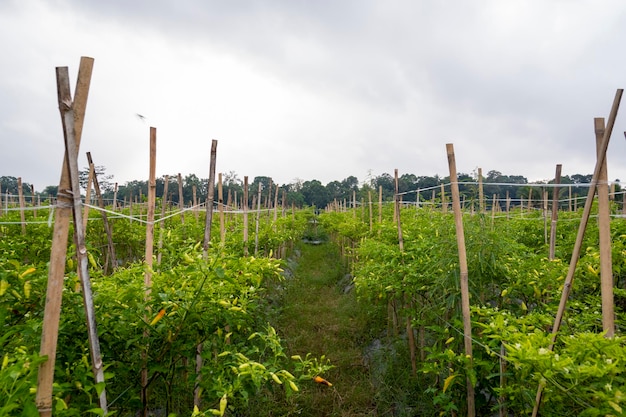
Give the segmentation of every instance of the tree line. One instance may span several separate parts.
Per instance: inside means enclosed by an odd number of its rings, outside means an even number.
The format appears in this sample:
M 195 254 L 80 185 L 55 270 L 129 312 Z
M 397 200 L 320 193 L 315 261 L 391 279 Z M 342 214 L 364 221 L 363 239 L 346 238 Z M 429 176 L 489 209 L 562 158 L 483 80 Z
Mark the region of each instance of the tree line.
M 349 176 L 341 181 L 335 180 L 325 184 L 315 179 L 306 181 L 297 179 L 288 184 L 281 184 L 278 199 L 280 203 L 285 205 L 325 207 L 334 201 L 343 202 L 352 202 L 355 196 L 358 202 L 378 199 L 378 194 L 381 189 L 384 202 L 393 200 L 395 193 L 395 177 L 388 173 L 384 173 L 361 182 L 354 176 Z M 522 175 L 506 175 L 496 170 L 492 170 L 482 177 L 484 198 L 488 200 L 496 194 L 501 200 L 508 196 L 514 206 L 520 199 L 541 199 L 540 192 Z M 450 183 L 449 177 L 431 176 L 419 176 L 412 174 L 404 174 L 398 177 L 398 189 L 404 201 L 423 201 L 435 199 L 441 201 L 441 185 Z M 196 201 L 201 202 L 206 201 L 208 194 L 208 179 L 199 178 L 194 173 L 181 177 L 182 185 L 182 197 L 179 193 L 178 175 L 168 175 L 168 201 L 174 204 L 179 204 L 181 197 L 185 205 L 190 205 L 193 200 L 193 191 L 195 186 Z M 568 198 L 571 186 L 572 198 L 586 196 L 592 175 L 575 174 L 562 176 L 560 181 L 563 186 L 560 190 L 560 199 Z M 257 196 L 260 184 L 262 201 L 273 201 L 277 184 L 269 176 L 256 176 L 248 185 L 248 204 Z M 134 180 L 118 186 L 116 197 L 120 201 L 133 201 L 146 198 L 148 191 L 148 181 Z M 243 196 L 244 182 L 234 171 L 222 174 L 222 185 L 225 204 L 229 195 L 241 201 Z M 461 195 L 467 200 L 477 200 L 479 192 L 478 187 L 478 173 L 458 173 L 459 188 Z M 112 174 L 107 176 L 105 166 L 96 166 L 95 171 L 104 200 L 112 201 L 115 194 L 115 185 Z M 18 178 L 3 175 L 0 179 L 1 193 L 18 195 Z M 34 194 L 44 200 L 57 194 L 57 186 L 46 186 L 44 190 Z M 162 200 L 165 186 L 165 175 L 156 179 L 156 196 Z M 88 180 L 88 169 L 80 171 L 80 187 L 86 188 Z M 23 192 L 26 197 L 32 197 L 32 184 L 23 183 Z M 615 192 L 621 191 L 619 180 L 615 180 Z M 555 181 L 551 180 L 532 184 L 549 184 Z

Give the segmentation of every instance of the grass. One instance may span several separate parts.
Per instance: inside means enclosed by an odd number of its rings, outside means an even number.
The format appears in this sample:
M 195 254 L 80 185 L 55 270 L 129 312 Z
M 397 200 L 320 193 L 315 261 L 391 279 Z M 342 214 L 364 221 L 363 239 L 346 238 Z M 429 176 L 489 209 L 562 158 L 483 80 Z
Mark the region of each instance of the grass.
M 335 367 L 322 376 L 332 383 L 332 388 L 312 381 L 300 382 L 300 392 L 287 399 L 279 390 L 264 392 L 252 400 L 246 415 L 263 417 L 274 416 L 339 416 L 343 417 L 376 416 L 375 394 L 369 371 L 363 360 L 364 348 L 375 337 L 370 333 L 369 312 L 357 303 L 354 291 L 345 292 L 344 288 L 350 282 L 345 279 L 345 267 L 337 249 L 331 242 L 318 245 L 301 245 L 297 268 L 293 277 L 287 279 L 279 293 L 280 305 L 274 312 L 273 324 L 286 343 L 288 355 L 298 355 L 305 357 L 308 353 L 319 358 L 324 355 Z

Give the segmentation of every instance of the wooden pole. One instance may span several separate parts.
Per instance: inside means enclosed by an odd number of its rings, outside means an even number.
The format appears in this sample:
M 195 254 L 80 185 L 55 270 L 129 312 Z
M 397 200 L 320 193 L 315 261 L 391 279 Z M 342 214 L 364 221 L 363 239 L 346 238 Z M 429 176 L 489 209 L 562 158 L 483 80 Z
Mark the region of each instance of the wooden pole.
M 378 212 L 379 218 L 378 220 L 379 224 L 382 224 L 382 220 L 383 202 L 383 191 L 382 186 L 379 186 L 379 195 Z
M 53 232 L 43 324 L 40 351 L 40 355 L 49 358 L 40 365 L 38 373 L 38 385 L 36 397 L 36 404 L 41 417 L 50 417 L 52 413 L 52 393 L 59 324 L 62 300 L 62 296 L 72 202 L 71 195 L 67 192 L 71 187 L 68 168 L 67 155 L 63 162 L 57 197 L 57 210 Z M 69 82 L 69 76 L 67 67 L 56 68 L 57 80 L 58 102 L 65 136 L 67 128 L 73 127 L 76 150 L 77 153 L 80 143 L 93 65 L 93 58 L 81 57 L 73 105 L 73 121 L 66 128 L 65 107 L 62 102 L 71 102 Z
M 211 232 L 213 212 L 215 196 L 215 183 L 216 161 L 217 146 L 218 142 L 217 140 L 213 139 L 211 144 L 210 161 L 208 185 L 208 195 L 206 207 L 205 229 L 204 233 L 203 256 L 204 260 L 208 259 L 208 251 L 211 240 Z
M 398 173 L 398 169 L 395 169 L 394 174 L 395 172 L 395 193 L 394 197 L 397 227 L 399 248 L 402 253 L 404 248 L 401 220 L 400 213 L 400 203 L 399 188 Z
M 218 206 L 220 222 L 220 241 L 222 245 L 225 243 L 225 218 L 224 209 L 223 186 L 223 182 L 222 173 L 218 173 Z
M 469 357 L 470 361 L 469 367 L 472 367 L 472 336 L 470 310 L 468 275 L 468 268 L 466 254 L 462 213 L 461 209 L 455 158 L 453 144 L 446 144 L 450 176 L 455 223 L 459 257 L 460 277 L 460 282 L 463 323 L 464 327 L 464 340 L 465 354 Z M 475 399 L 474 386 L 468 376 L 466 381 L 467 389 L 467 417 L 475 417 Z M 479 176 L 483 175 L 480 170 Z
M 608 120 L 608 124 L 604 132 L 600 146 L 598 148 L 598 155 L 591 182 L 583 210 L 582 216 L 571 258 L 568 271 L 564 283 L 560 302 L 555 319 L 552 331 L 552 338 L 549 346 L 549 350 L 553 350 L 560 327 L 573 282 L 575 271 L 580 254 L 586 228 L 589 219 L 595 192 L 602 165 L 606 159 L 606 153 L 623 93 L 623 89 L 617 89 Z M 541 401 L 543 385 L 539 385 L 536 396 L 535 405 L 532 413 L 532 417 L 537 417 Z
M 93 179 L 95 172 L 95 167 L 90 163 L 89 168 L 88 179 L 86 189 L 85 204 L 89 204 L 84 206 L 83 217 L 83 227 L 86 231 L 88 221 L 89 213 L 89 206 L 91 203 L 91 195 Z
M 17 181 L 18 183 L 18 198 L 20 210 L 21 230 L 22 235 L 26 235 L 25 207 L 25 201 L 23 192 L 23 188 L 22 181 L 21 177 L 18 177 Z
M 478 168 L 478 176 L 479 196 L 479 211 L 482 215 L 483 214 L 485 209 L 484 199 L 483 180 L 482 172 L 482 168 Z
M 34 185 L 31 184 L 31 200 L 33 208 L 33 216 L 35 220 L 37 217 L 37 208 L 39 204 L 36 202 L 35 198 L 35 192 Z M 614 189 L 613 192 L 614 194 Z
M 94 379 L 96 384 L 104 384 L 104 371 L 97 331 L 94 305 L 89 273 L 89 263 L 85 237 L 85 231 L 82 225 L 82 204 L 79 181 L 78 152 L 73 126 L 74 116 L 71 102 L 63 102 L 67 107 L 64 117 L 67 131 L 65 136 L 66 150 L 73 202 L 72 210 L 74 222 L 74 233 L 77 250 L 78 268 L 86 316 L 88 337 Z M 104 385 L 98 397 L 99 406 L 103 411 L 103 415 L 107 415 L 107 406 L 106 391 Z
M 254 253 L 256 257 L 258 254 L 259 232 L 260 213 L 261 211 L 261 202 L 262 184 L 260 181 L 258 187 L 257 206 L 257 210 L 255 222 L 255 248 Z
M 554 260 L 555 258 L 556 230 L 557 228 L 558 212 L 559 190 L 558 184 L 559 185 L 561 181 L 561 173 L 562 165 L 557 163 L 554 182 L 555 186 L 553 189 L 552 210 L 551 217 L 550 240 L 549 253 L 549 260 Z
M 603 330 L 606 338 L 613 338 L 615 330 L 615 321 L 613 287 L 611 243 L 610 216 L 610 207 L 608 183 L 607 164 L 606 158 L 603 159 L 599 173 L 597 189 L 598 197 L 598 215 L 600 258 L 600 268 Z M 594 123 L 598 156 L 599 161 L 601 157 L 600 152 L 605 129 L 604 124 L 604 118 L 595 118 Z
M 177 177 L 178 181 L 179 203 L 180 214 L 181 220 L 181 224 L 184 224 L 184 203 L 183 186 L 183 182 L 182 178 L 181 173 L 178 173 Z
M 192 186 L 192 190 L 193 210 L 194 216 L 197 222 L 198 219 L 197 200 L 197 188 L 195 184 L 193 184 Z
M 244 256 L 247 257 L 248 255 L 248 177 L 244 175 L 243 199 L 242 203 L 243 209 L 243 244 Z
M 549 240 L 548 235 L 547 219 L 548 203 L 548 192 L 545 188 L 542 190 L 543 198 L 543 208 L 544 230 L 544 244 L 548 244 Z
M 213 139 L 211 144 L 209 173 L 207 202 L 203 252 L 203 258 L 206 262 L 208 258 L 208 250 L 210 245 L 212 224 L 215 188 L 216 158 L 218 140 Z M 202 356 L 203 344 L 199 343 L 196 347 L 196 378 L 194 388 L 194 406 L 201 408 L 201 393 L 200 389 L 201 373 L 203 362 Z
M 148 205 L 146 229 L 146 236 L 145 257 L 146 271 L 144 275 L 145 298 L 146 304 L 150 297 L 152 282 L 153 252 L 156 191 L 156 128 L 150 126 L 149 174 L 148 191 Z M 142 417 L 148 417 L 148 398 L 149 394 L 148 389 L 148 374 L 147 363 L 144 364 L 141 374 Z M 144 361 L 147 361 L 147 351 L 143 352 Z M 148 332 L 146 329 L 143 336 L 148 337 Z M 151 313 L 148 308 L 146 314 Z

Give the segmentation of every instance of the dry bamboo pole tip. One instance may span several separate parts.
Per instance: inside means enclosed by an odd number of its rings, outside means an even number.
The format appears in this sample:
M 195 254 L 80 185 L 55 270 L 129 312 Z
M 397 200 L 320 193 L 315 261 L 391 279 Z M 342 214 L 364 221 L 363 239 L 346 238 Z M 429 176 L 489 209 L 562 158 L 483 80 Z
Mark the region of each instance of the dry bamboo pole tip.
M 557 163 L 554 182 L 555 186 L 553 189 L 552 207 L 551 220 L 550 235 L 549 256 L 549 260 L 555 260 L 555 255 L 556 235 L 558 216 L 559 188 L 558 186 L 561 181 L 561 175 L 562 165 Z
M 222 245 L 225 243 L 225 224 L 224 203 L 223 182 L 222 173 L 218 173 L 218 205 L 220 224 L 220 241 Z
M 208 188 L 207 186 L 208 192 L 206 207 L 205 228 L 204 232 L 203 255 L 204 260 L 208 259 L 208 251 L 211 241 L 212 236 L 211 232 L 215 195 L 215 180 L 216 166 L 217 140 L 213 139 L 211 144 Z
M 92 166 L 94 174 L 92 180 L 98 204 L 101 209 L 101 214 L 106 235 L 107 235 L 107 240 L 108 258 L 110 261 L 112 270 L 117 269 L 117 262 L 111 227 L 108 221 L 107 215 L 105 211 L 105 203 L 100 190 L 99 183 L 90 151 L 86 153 L 91 172 Z M 105 275 L 107 272 L 107 264 L 105 264 Z
M 453 207 L 455 222 L 459 258 L 461 298 L 464 333 L 464 341 L 465 353 L 469 358 L 471 368 L 473 355 L 472 348 L 472 335 L 470 311 L 468 268 L 467 262 L 462 213 L 460 205 L 460 201 L 455 157 L 453 144 L 446 144 L 451 184 Z M 475 417 L 475 396 L 474 387 L 469 377 L 466 378 L 467 391 L 467 417 Z
M 78 262 L 78 269 L 84 305 L 92 368 L 96 384 L 104 384 L 104 371 L 97 331 L 94 305 L 89 273 L 89 264 L 85 236 L 85 230 L 82 226 L 82 204 L 79 181 L 78 152 L 73 126 L 74 116 L 71 102 L 64 102 L 67 107 L 65 114 L 67 132 L 65 136 L 66 151 L 71 187 L 71 192 L 73 196 L 73 205 L 72 209 L 74 224 L 74 232 Z M 98 397 L 98 403 L 105 416 L 108 412 L 107 407 L 106 391 L 104 387 Z M 66 88 L 69 94 L 69 83 Z
M 0 183 L 0 185 L 0 217 L 4 215 L 4 212 L 1 208 L 3 206 L 2 202 L 7 200 L 5 199 L 7 198 L 3 199 L 2 194 L 2 188 Z
M 244 256 L 247 257 L 249 252 L 248 247 L 248 238 L 249 240 L 248 231 L 248 187 L 249 189 L 248 182 L 248 176 L 244 176 L 243 196 L 242 200 L 243 214 L 243 244 Z
M 616 92 L 606 127 L 600 145 L 597 149 L 597 159 L 584 207 L 568 270 L 563 286 L 562 295 L 553 326 L 551 342 L 549 346 L 549 350 L 553 350 L 560 327 L 572 286 L 577 263 L 580 256 L 581 249 L 594 198 L 596 187 L 602 166 L 606 158 L 606 154 L 623 92 L 623 89 L 618 89 Z M 541 401 L 543 385 L 539 385 L 536 396 L 532 417 L 537 417 Z
M 50 417 L 52 413 L 52 393 L 58 333 L 62 299 L 63 284 L 66 260 L 72 200 L 67 192 L 70 186 L 67 155 L 63 161 L 57 196 L 57 212 L 53 231 L 44 314 L 40 351 L 40 356 L 47 356 L 47 360 L 40 365 L 38 373 L 38 385 L 36 397 L 36 405 L 41 417 Z M 93 58 L 81 57 L 73 105 L 73 120 L 71 124 L 74 131 L 75 144 L 77 153 L 80 143 L 93 65 Z M 68 71 L 67 67 L 58 67 L 56 71 L 58 100 L 64 136 L 66 132 L 63 102 L 71 102 Z
M 599 232 L 600 266 L 601 290 L 603 331 L 605 332 L 605 337 L 612 338 L 615 332 L 615 321 L 613 287 L 611 243 L 610 216 L 610 203 L 609 198 L 607 164 L 605 157 L 599 172 L 597 187 L 598 199 L 598 222 Z M 601 142 L 605 132 L 604 118 L 594 118 L 594 124 L 596 139 L 597 156 L 600 160 Z
M 533 189 L 531 186 L 529 189 L 528 206 L 528 211 L 531 212 L 532 210 L 532 195 Z
M 382 186 L 379 186 L 378 210 L 378 223 L 381 224 L 382 224 L 382 220 L 383 202 L 383 190 Z
M 20 210 L 21 231 L 22 235 L 26 235 L 26 231 L 25 208 L 25 202 L 23 190 L 23 186 L 21 177 L 18 177 L 17 181 L 18 185 L 18 198 Z
M 482 215 L 484 213 L 485 209 L 484 195 L 483 182 L 482 168 L 478 168 L 478 176 L 479 198 L 479 211 Z
M 209 173 L 208 186 L 208 191 L 206 207 L 205 230 L 204 234 L 203 257 L 204 261 L 208 259 L 208 249 L 210 245 L 214 202 L 215 198 L 215 180 L 216 166 L 217 140 L 213 139 L 211 144 Z M 194 406 L 201 408 L 201 393 L 200 389 L 201 375 L 201 371 L 203 364 L 202 354 L 203 344 L 199 343 L 196 347 L 196 377 L 194 387 L 193 398 Z
M 152 282 L 153 252 L 155 210 L 156 196 L 156 128 L 150 126 L 149 147 L 149 170 L 148 193 L 148 204 L 146 230 L 146 240 L 144 261 L 146 266 L 146 270 L 144 276 L 144 286 L 145 288 L 144 299 L 147 303 L 150 298 Z M 148 384 L 149 386 L 147 363 L 147 351 L 148 347 L 146 344 L 146 350 L 141 354 L 144 362 L 141 372 L 141 385 L 142 417 L 148 417 L 148 404 L 149 398 Z M 147 306 L 144 318 L 147 322 L 151 309 Z M 148 333 L 148 329 L 146 329 L 143 334 L 147 342 Z
M 570 184 L 568 187 L 568 211 L 571 212 L 572 212 L 572 187 Z
M 114 193 L 112 206 L 112 210 L 115 211 L 117 207 L 117 201 L 118 187 L 118 183 L 116 182 L 114 186 Z
M 400 212 L 400 201 L 399 188 L 398 169 L 395 169 L 394 173 L 395 179 L 395 192 L 394 196 L 395 210 L 396 216 L 395 216 L 397 224 L 398 240 L 400 252 L 403 252 L 404 248 L 401 219 Z
M 85 203 L 88 204 L 84 206 L 83 217 L 83 227 L 86 231 L 88 221 L 89 213 L 89 204 L 91 204 L 91 196 L 93 179 L 95 171 L 93 164 L 89 164 L 88 180 L 87 183 L 86 188 Z
M 257 202 L 256 206 L 255 229 L 255 244 L 254 255 L 258 257 L 259 235 L 259 228 L 261 208 L 261 202 L 262 184 L 263 183 L 259 182 L 258 187 Z
M 184 201 L 183 186 L 183 182 L 181 173 L 177 174 L 178 185 L 178 189 L 179 207 L 180 212 L 181 224 L 184 224 Z
M 542 190 L 543 200 L 543 209 L 544 231 L 544 243 L 547 244 L 549 243 L 548 222 L 547 223 L 548 201 L 548 192 L 545 188 Z

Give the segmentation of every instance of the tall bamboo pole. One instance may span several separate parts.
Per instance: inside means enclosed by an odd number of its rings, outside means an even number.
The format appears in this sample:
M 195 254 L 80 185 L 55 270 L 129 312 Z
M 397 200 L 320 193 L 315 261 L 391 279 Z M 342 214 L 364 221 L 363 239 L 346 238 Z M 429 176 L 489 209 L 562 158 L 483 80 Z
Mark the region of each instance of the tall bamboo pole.
M 65 136 L 66 150 L 73 201 L 72 211 L 74 223 L 74 232 L 78 264 L 78 269 L 85 310 L 89 346 L 93 373 L 96 384 L 104 384 L 104 371 L 97 331 L 94 305 L 89 273 L 89 264 L 85 236 L 85 230 L 82 226 L 82 204 L 79 181 L 78 152 L 73 127 L 74 116 L 71 102 L 63 102 L 68 107 L 65 115 L 67 132 Z M 105 386 L 97 397 L 99 405 L 105 416 L 107 413 L 107 403 Z
M 71 196 L 68 192 L 71 186 L 68 168 L 67 155 L 63 162 L 57 197 L 57 212 L 53 232 L 43 324 L 40 351 L 41 356 L 49 358 L 40 365 L 38 373 L 38 384 L 36 398 L 36 404 L 41 417 L 50 417 L 52 413 L 52 393 L 59 324 L 62 300 L 63 283 L 64 277 L 72 202 Z M 73 120 L 70 124 L 74 131 L 75 144 L 77 153 L 80 143 L 93 65 L 93 58 L 81 57 L 73 104 Z M 58 101 L 63 127 L 63 132 L 66 136 L 66 129 L 65 108 L 62 103 L 71 101 L 69 82 L 69 76 L 67 67 L 60 67 L 56 69 Z
M 613 103 L 607 125 L 602 138 L 601 144 L 598 148 L 598 156 L 587 196 L 570 262 L 568 272 L 563 285 L 562 295 L 552 331 L 552 338 L 549 346 L 549 350 L 553 350 L 560 327 L 573 282 L 575 271 L 580 254 L 586 228 L 589 218 L 594 198 L 597 183 L 603 163 L 606 159 L 606 153 L 623 93 L 623 89 L 617 89 Z M 536 396 L 535 405 L 532 413 L 532 417 L 537 417 L 541 401 L 543 386 L 539 385 Z
M 248 231 L 248 176 L 244 176 L 243 199 L 242 203 L 243 209 L 243 244 L 244 256 L 247 257 L 249 252 L 248 247 L 248 238 L 249 240 Z
M 557 163 L 554 182 L 555 186 L 553 189 L 552 210 L 551 217 L 550 240 L 549 253 L 549 260 L 555 260 L 555 255 L 556 233 L 558 217 L 559 185 L 561 181 L 561 175 L 562 165 Z
M 217 146 L 218 142 L 217 140 L 213 139 L 211 145 L 208 190 L 208 195 L 206 208 L 205 229 L 204 233 L 203 256 L 204 260 L 208 259 L 208 249 L 210 245 L 211 237 L 211 232 L 213 212 L 215 196 L 215 183 L 216 161 Z
M 256 257 L 258 255 L 259 235 L 259 227 L 261 208 L 261 202 L 262 184 L 263 183 L 259 182 L 258 189 L 257 203 L 255 223 L 255 248 L 254 253 Z
M 181 223 L 182 224 L 184 224 L 184 201 L 183 186 L 183 182 L 181 173 L 178 173 L 177 177 L 178 181 L 179 206 L 180 211 Z
M 156 128 L 150 126 L 149 174 L 148 191 L 148 205 L 146 229 L 146 235 L 145 258 L 146 270 L 144 276 L 145 298 L 146 304 L 150 297 L 152 282 L 153 252 L 156 191 Z M 144 363 L 141 376 L 142 417 L 148 417 L 148 398 L 149 394 L 148 389 L 148 374 L 147 363 Z M 144 360 L 147 360 L 147 351 L 144 351 Z M 148 334 L 146 329 L 143 335 L 147 338 Z M 150 313 L 148 308 L 147 313 Z
M 482 215 L 484 213 L 485 207 L 484 200 L 483 181 L 482 168 L 478 168 L 478 177 L 479 197 L 479 211 Z
M 395 209 L 396 217 L 395 215 L 397 225 L 398 237 L 399 248 L 401 252 L 403 252 L 404 246 L 402 230 L 400 211 L 400 205 L 399 186 L 398 173 L 398 169 L 395 169 L 394 174 L 395 172 L 395 190 L 394 199 Z
M 89 206 L 87 205 L 91 204 L 91 196 L 93 179 L 95 172 L 95 167 L 90 164 L 89 167 L 88 179 L 86 187 L 85 203 L 88 204 L 84 206 L 83 219 L 83 227 L 86 231 L 88 221 L 89 213 Z
M 461 298 L 464 333 L 464 341 L 465 353 L 469 358 L 471 368 L 473 355 L 472 348 L 472 337 L 469 294 L 468 271 L 462 213 L 460 205 L 460 201 L 455 157 L 453 144 L 446 144 L 452 193 L 453 207 L 455 218 L 456 233 L 459 257 Z M 467 392 L 467 417 L 475 417 L 475 396 L 474 387 L 468 375 L 466 380 Z
M 600 258 L 600 268 L 603 330 L 606 338 L 613 338 L 615 330 L 615 321 L 613 287 L 612 262 L 611 247 L 610 214 L 610 209 L 607 167 L 607 162 L 605 157 L 599 172 L 597 189 L 598 197 L 598 215 Z M 605 128 L 604 123 L 604 118 L 595 118 L 594 123 L 598 156 L 598 160 L 600 159 L 601 143 L 604 133 Z
M 223 183 L 222 173 L 218 173 L 218 205 L 220 224 L 220 241 L 222 245 L 225 243 L 225 216 L 224 212 Z
M 22 181 L 21 177 L 18 177 L 17 181 L 18 183 L 18 198 L 20 210 L 21 230 L 22 235 L 26 234 L 25 208 L 25 201 L 24 197 Z

